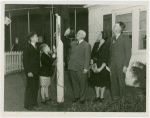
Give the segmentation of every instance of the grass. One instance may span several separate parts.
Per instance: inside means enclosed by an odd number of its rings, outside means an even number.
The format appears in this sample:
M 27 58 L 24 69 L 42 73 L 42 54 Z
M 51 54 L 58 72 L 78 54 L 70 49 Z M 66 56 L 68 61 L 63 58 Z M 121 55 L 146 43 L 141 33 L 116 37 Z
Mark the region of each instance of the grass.
M 145 112 L 146 110 L 146 104 L 145 99 L 141 99 L 138 95 L 134 96 L 130 94 L 125 97 L 125 98 L 121 100 L 122 99 L 116 98 L 115 100 L 111 101 L 112 100 L 106 101 L 102 104 L 100 103 L 94 103 L 90 101 L 86 102 L 85 105 L 75 104 L 73 104 L 69 109 L 68 107 L 67 111 L 78 112 Z
M 69 81 L 69 76 L 68 72 L 65 72 L 65 102 L 60 104 L 56 103 L 56 83 L 55 79 L 52 83 L 51 89 L 50 93 L 54 93 L 51 96 L 53 100 L 53 101 L 48 103 L 50 104 L 46 106 L 40 104 L 42 108 L 40 111 L 43 112 L 52 112 L 56 111 L 63 112 L 145 112 L 146 110 L 146 96 L 142 90 L 143 89 L 138 88 L 128 87 L 126 89 L 127 93 L 124 99 L 120 100 L 119 98 L 116 98 L 112 101 L 110 98 L 110 93 L 108 89 L 106 90 L 105 95 L 105 100 L 103 104 L 99 103 L 93 103 L 92 101 L 95 97 L 94 89 L 90 87 L 87 88 L 87 92 L 88 91 L 86 96 L 87 100 L 85 104 L 82 105 L 78 103 L 72 103 L 71 101 L 73 98 L 73 94 Z M 5 76 L 4 91 L 4 111 L 28 111 L 23 107 L 24 97 L 24 90 L 25 92 L 24 82 L 25 76 L 23 72 L 22 73 L 18 73 Z M 40 93 L 38 98 L 39 104 L 40 102 Z

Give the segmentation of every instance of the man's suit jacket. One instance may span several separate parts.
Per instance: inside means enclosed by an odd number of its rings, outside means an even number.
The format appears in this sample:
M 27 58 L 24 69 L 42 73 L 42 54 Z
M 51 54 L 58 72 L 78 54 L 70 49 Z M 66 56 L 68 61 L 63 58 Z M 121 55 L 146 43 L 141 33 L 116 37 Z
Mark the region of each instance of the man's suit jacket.
M 89 70 L 89 66 L 91 58 L 91 48 L 90 44 L 89 44 L 85 41 L 84 40 L 79 44 L 77 46 L 77 41 L 73 41 L 70 45 L 71 45 L 71 50 L 69 58 L 68 68 L 69 70 L 78 71 L 83 71 L 83 69 L 85 69 Z
M 25 71 L 26 75 L 27 74 L 30 72 L 32 72 L 32 73 L 37 75 L 38 73 L 39 75 L 40 63 L 40 55 L 39 51 L 34 48 L 32 44 L 29 44 L 25 46 L 23 52 L 23 64 Z
M 115 64 L 118 68 L 123 68 L 123 66 L 129 67 L 128 66 L 130 61 L 131 55 L 131 51 L 132 45 L 131 40 L 127 35 L 121 34 L 120 35 L 116 41 L 114 43 L 114 40 L 113 40 L 115 37 L 112 38 L 111 43 L 110 52 L 110 56 L 109 65 L 112 66 Z

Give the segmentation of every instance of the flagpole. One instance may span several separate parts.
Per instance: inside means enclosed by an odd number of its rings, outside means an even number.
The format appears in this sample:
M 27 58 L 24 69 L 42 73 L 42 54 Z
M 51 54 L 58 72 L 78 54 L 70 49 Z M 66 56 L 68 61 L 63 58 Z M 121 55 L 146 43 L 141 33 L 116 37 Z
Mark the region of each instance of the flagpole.
M 76 8 L 75 10 L 75 38 L 76 36 Z
M 52 26 L 53 30 L 53 45 L 55 45 L 54 34 L 54 15 L 53 4 L 52 7 L 52 14 L 53 18 L 52 16 L 53 20 L 53 28 Z
M 12 38 L 11 25 L 11 21 L 9 27 L 10 25 L 10 51 L 12 51 Z M 9 12 L 9 19 L 11 19 L 11 14 Z
M 57 45 L 57 102 L 60 103 L 64 102 L 64 70 L 63 55 L 63 43 L 61 39 L 61 22 L 60 22 L 61 20 L 60 15 L 59 17 L 56 13 L 56 37 L 57 41 L 56 39 L 57 43 L 56 41 Z
M 50 30 L 51 34 L 50 41 L 50 47 L 52 51 L 52 13 L 50 9 Z
M 30 33 L 30 14 L 28 10 L 28 33 Z

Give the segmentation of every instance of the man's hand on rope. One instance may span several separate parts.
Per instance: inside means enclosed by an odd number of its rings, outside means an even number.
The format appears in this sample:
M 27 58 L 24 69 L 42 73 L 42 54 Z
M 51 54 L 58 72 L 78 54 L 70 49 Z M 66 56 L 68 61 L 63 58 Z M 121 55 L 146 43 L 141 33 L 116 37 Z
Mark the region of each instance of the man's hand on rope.
M 56 53 L 56 48 L 53 44 L 53 52 Z
M 65 31 L 64 36 L 68 36 L 70 33 L 70 28 L 69 28 Z

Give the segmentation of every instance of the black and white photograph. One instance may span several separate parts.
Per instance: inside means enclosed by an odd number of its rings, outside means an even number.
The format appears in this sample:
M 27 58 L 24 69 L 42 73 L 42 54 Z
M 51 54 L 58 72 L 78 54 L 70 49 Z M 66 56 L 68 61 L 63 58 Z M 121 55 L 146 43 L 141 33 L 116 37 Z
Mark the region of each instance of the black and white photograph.
M 127 113 L 136 115 L 136 113 L 142 114 L 148 116 L 149 95 L 148 62 L 149 24 L 149 1 L 116 1 L 106 2 L 102 1 L 96 2 L 70 2 L 59 1 L 53 2 L 36 1 L 20 2 L 3 2 L 2 7 L 1 24 L 3 27 L 1 36 L 4 43 L 3 46 L 3 72 L 4 76 L 2 84 L 3 86 L 2 104 L 3 113 L 16 112 L 27 114 L 34 112 L 51 113 L 55 112 L 70 113 L 78 112 L 76 114 L 83 112 L 88 116 L 93 116 L 86 113 L 96 113 L 98 117 L 103 117 L 99 113 Z

